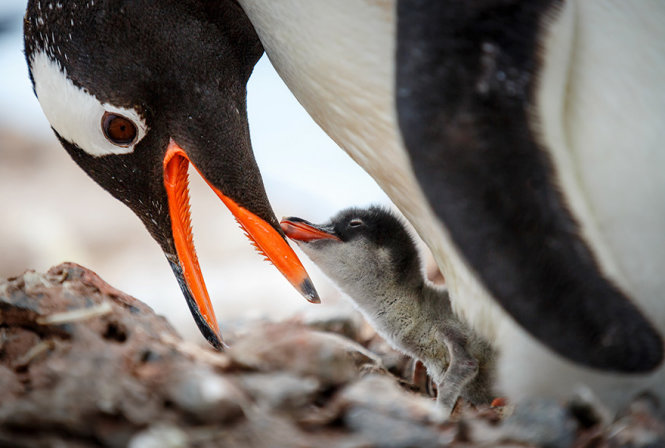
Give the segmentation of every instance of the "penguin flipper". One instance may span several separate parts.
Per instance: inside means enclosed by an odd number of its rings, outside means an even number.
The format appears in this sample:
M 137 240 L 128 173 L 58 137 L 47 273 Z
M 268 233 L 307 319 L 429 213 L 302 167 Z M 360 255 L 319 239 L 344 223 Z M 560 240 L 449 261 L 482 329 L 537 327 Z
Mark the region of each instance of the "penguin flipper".
M 423 2 L 415 0 L 398 0 L 396 98 L 400 130 L 418 180 L 432 208 L 446 228 L 459 251 L 493 297 L 523 328 L 556 353 L 577 363 L 594 368 L 627 373 L 650 371 L 663 361 L 663 340 L 625 293 L 613 284 L 603 273 L 557 185 L 553 163 L 547 151 L 536 138 L 531 113 L 535 99 L 535 86 L 540 62 L 538 42 L 542 16 L 557 4 L 550 0 L 527 2 Z

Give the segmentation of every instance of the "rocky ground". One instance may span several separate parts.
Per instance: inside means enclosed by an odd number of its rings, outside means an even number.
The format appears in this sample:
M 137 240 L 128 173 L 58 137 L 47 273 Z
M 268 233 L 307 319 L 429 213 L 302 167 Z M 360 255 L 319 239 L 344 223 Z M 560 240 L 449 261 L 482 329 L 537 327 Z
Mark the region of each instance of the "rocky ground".
M 603 422 L 601 411 L 584 404 L 536 401 L 515 407 L 499 406 L 474 409 L 460 402 L 451 421 L 439 424 L 432 418 L 433 401 L 422 384 L 414 386 L 409 361 L 392 350 L 355 316 L 304 317 L 276 323 L 250 322 L 225 335 L 231 348 L 222 353 L 182 340 L 168 322 L 139 301 L 111 287 L 92 272 L 76 264 L 62 264 L 43 274 L 30 271 L 0 283 L 0 446 L 25 447 L 338 447 L 576 447 L 665 447 L 665 422 L 654 417 L 657 404 L 645 399 L 636 401 L 613 422 Z

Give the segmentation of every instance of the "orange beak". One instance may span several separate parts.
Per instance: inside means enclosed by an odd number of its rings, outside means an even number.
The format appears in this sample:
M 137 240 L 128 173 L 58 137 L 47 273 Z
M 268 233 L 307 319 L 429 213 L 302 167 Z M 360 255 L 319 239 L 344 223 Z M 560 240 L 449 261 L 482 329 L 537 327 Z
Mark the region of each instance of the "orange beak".
M 317 227 L 310 223 L 299 218 L 291 217 L 287 218 L 283 218 L 280 225 L 286 236 L 296 241 L 309 242 L 314 240 L 329 239 L 340 241 L 340 238 L 333 234 Z
M 202 319 L 208 331 L 202 327 L 202 331 L 214 347 L 223 347 L 223 341 L 205 283 L 200 268 L 193 241 L 190 213 L 188 179 L 188 167 L 190 160 L 182 148 L 171 139 L 167 148 L 163 163 L 165 189 L 167 193 L 173 238 L 184 281 L 191 294 L 194 304 L 189 303 L 193 313 Z M 288 244 L 282 234 L 265 221 L 250 211 L 240 206 L 207 181 L 200 171 L 198 172 L 232 213 L 256 249 L 270 261 L 309 302 L 320 303 L 320 299 L 306 271 L 295 253 Z

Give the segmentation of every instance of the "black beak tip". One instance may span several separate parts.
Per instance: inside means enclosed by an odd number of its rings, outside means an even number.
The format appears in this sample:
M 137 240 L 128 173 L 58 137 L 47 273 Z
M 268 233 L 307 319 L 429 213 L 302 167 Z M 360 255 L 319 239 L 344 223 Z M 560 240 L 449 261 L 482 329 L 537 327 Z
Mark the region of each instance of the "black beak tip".
M 305 278 L 301 284 L 300 289 L 307 300 L 311 303 L 317 304 L 321 302 L 320 298 L 312 282 L 309 278 Z
M 191 313 L 201 333 L 208 342 L 217 350 L 222 351 L 228 347 L 223 340 L 219 329 L 213 328 L 205 320 L 200 311 L 184 278 L 182 271 L 182 269 L 179 264 L 169 260 L 169 262 L 185 298 Z
M 199 328 L 202 331 L 203 335 L 210 345 L 214 348 L 219 351 L 223 351 L 229 347 L 221 338 L 218 334 L 221 335 L 221 333 L 216 333 L 206 325 L 207 331 L 202 330 L 200 325 Z
M 204 338 L 217 350 L 222 351 L 228 347 L 224 342 L 222 338 L 221 333 L 218 329 L 214 329 L 208 324 L 200 313 L 195 303 L 190 294 L 185 294 L 190 310 L 199 329 Z
M 228 347 L 224 342 L 221 335 L 221 332 L 217 329 L 212 328 L 205 320 L 196 306 L 195 302 L 188 292 L 184 294 L 193 317 L 201 333 L 208 342 L 217 350 L 222 351 Z

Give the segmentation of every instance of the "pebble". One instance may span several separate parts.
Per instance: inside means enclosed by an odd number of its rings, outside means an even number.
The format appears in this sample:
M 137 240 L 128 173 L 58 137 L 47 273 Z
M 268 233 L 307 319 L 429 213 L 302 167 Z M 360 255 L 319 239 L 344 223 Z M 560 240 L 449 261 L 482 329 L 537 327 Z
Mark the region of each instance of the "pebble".
M 316 394 L 321 388 L 321 384 L 315 377 L 305 377 L 297 376 L 288 372 L 279 372 L 275 373 L 250 373 L 237 377 L 243 390 L 260 406 L 270 411 L 292 412 L 305 406 L 312 401 Z
M 247 404 L 242 392 L 230 381 L 224 377 L 205 368 L 199 368 L 195 370 L 180 372 L 178 378 L 173 381 L 166 392 L 173 403 L 203 423 L 219 423 L 242 417 L 244 413 L 243 409 Z
M 184 448 L 189 446 L 187 434 L 177 427 L 172 425 L 156 424 L 136 434 L 129 442 L 128 448 Z
M 502 425 L 501 434 L 505 440 L 522 441 L 546 448 L 568 448 L 573 444 L 578 426 L 566 408 L 552 400 L 541 399 L 523 402 L 516 406 L 513 414 L 506 419 Z

